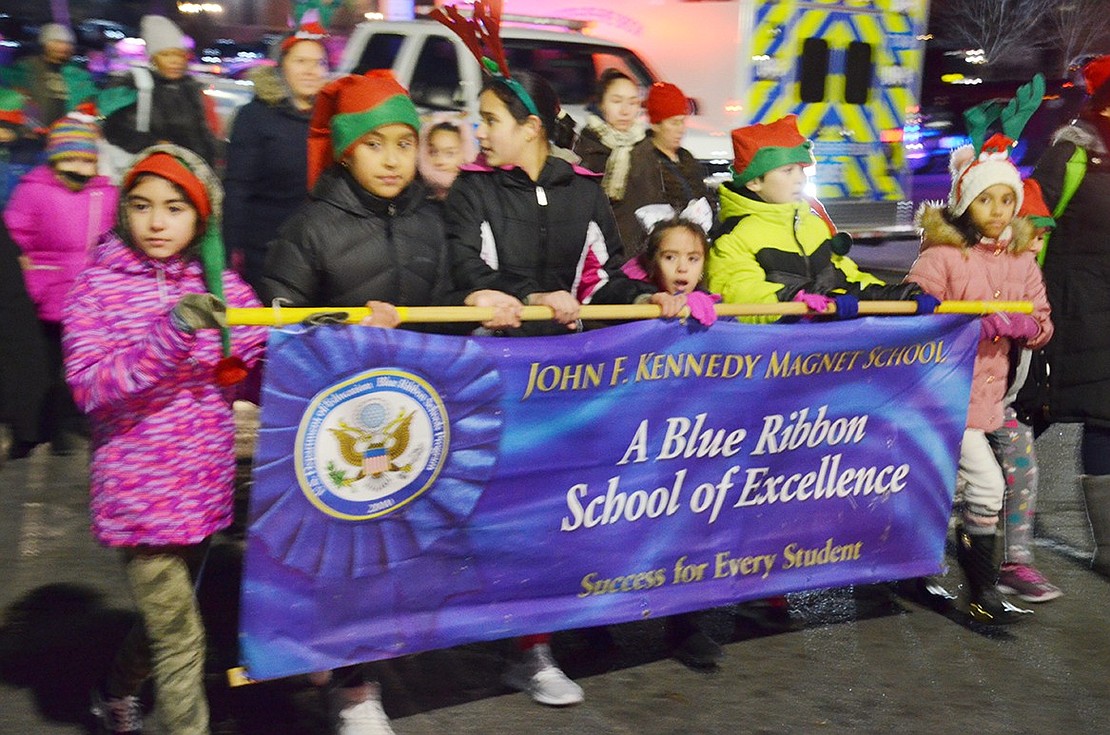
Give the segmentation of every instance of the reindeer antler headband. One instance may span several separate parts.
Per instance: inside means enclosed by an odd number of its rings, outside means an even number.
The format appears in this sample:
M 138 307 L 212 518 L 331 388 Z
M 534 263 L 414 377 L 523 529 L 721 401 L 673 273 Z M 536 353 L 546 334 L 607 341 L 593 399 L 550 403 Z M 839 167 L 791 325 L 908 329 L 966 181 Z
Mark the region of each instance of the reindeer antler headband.
M 530 114 L 540 116 L 537 106 L 531 96 L 520 83 L 512 78 L 500 36 L 502 0 L 475 0 L 471 17 L 463 16 L 454 5 L 433 9 L 428 16 L 444 25 L 459 37 L 478 61 L 483 70 L 502 82 L 519 98 Z M 484 48 L 488 49 L 489 55 L 485 55 Z

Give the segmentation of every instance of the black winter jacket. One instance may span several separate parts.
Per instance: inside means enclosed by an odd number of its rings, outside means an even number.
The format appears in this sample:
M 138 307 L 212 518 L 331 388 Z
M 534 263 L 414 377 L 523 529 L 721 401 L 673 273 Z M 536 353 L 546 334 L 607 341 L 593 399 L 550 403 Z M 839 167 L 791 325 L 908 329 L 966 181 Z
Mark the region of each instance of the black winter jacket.
M 610 206 L 595 174 L 550 156 L 535 183 L 521 168 L 495 169 L 476 166 L 464 167 L 446 199 L 445 219 L 455 285 L 462 297 L 476 290 L 492 289 L 504 292 L 524 301 L 530 294 L 566 290 L 584 303 L 632 303 L 639 294 L 655 292 L 654 286 L 629 279 L 620 270 L 623 259 L 621 243 Z M 566 333 L 561 325 L 531 323 L 526 333 Z
M 276 238 L 280 226 L 307 198 L 307 136 L 311 110 L 301 111 L 293 105 L 276 71 L 268 67 L 252 76 L 256 90 L 255 98 L 236 114 L 227 151 L 223 229 L 225 244 L 229 252 L 236 251 L 243 253 L 243 278 L 257 291 L 262 275 L 268 243 Z
M 1079 421 L 1110 428 L 1110 158 L 1105 141 L 1094 128 L 1081 121 L 1057 131 L 1053 144 L 1038 161 L 1033 176 L 1041 185 L 1049 211 L 1054 210 L 1062 192 L 1066 163 L 1078 145 L 1086 149 L 1088 159 L 1086 173 L 1050 239 L 1044 265 L 1044 275 L 1055 328 L 1054 337 L 1045 349 L 1051 367 L 1049 403 L 1051 420 L 1068 422 Z
M 111 143 L 131 153 L 136 153 L 161 141 L 167 141 L 189 149 L 201 156 L 209 165 L 214 165 L 218 156 L 217 141 L 209 127 L 202 87 L 200 83 L 188 76 L 175 80 L 168 80 L 152 70 L 154 84 L 151 93 L 151 116 L 149 132 L 138 132 L 137 127 L 137 103 L 122 108 L 106 117 L 103 136 Z M 134 79 L 130 74 L 119 83 L 135 87 Z
M 396 305 L 413 306 L 442 304 L 450 286 L 440 205 L 427 198 L 424 184 L 415 182 L 391 201 L 365 192 L 342 167 L 335 165 L 324 172 L 310 194 L 310 200 L 281 226 L 278 238 L 270 244 L 259 292 L 262 302 L 269 305 L 276 296 L 287 299 L 292 306 L 361 306 L 370 300 L 382 300 Z

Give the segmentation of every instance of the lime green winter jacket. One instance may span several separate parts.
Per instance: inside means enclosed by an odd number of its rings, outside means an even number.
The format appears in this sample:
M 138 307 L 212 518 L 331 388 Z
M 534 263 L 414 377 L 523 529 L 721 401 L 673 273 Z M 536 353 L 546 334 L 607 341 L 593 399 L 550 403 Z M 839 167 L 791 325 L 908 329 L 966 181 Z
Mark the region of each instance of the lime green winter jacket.
M 813 212 L 807 202 L 772 204 L 742 194 L 726 183 L 719 188 L 720 208 L 718 218 L 721 223 L 732 222 L 727 232 L 717 237 L 710 250 L 706 268 L 708 290 L 721 295 L 724 303 L 769 303 L 790 301 L 801 291 L 832 296 L 850 294 L 862 299 L 901 299 L 907 297 L 905 286 L 887 286 L 876 277 L 863 271 L 847 256 L 835 254 L 829 241 L 831 234 L 827 223 Z M 745 317 L 744 322 L 775 322 L 779 316 Z

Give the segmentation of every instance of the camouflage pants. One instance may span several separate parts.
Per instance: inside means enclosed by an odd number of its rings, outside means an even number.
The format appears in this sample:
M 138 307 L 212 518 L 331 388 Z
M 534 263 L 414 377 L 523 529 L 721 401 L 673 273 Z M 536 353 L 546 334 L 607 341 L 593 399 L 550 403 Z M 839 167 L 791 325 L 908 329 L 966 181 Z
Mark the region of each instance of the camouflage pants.
M 1003 470 L 1006 485 L 1002 516 L 1004 535 L 1004 552 L 1003 561 L 1007 563 L 1033 564 L 1033 528 L 1036 506 L 1038 470 L 1031 428 L 1019 421 L 1012 406 L 1006 406 L 1004 413 L 1004 421 L 1000 428 L 988 433 L 987 437 Z
M 205 634 L 194 590 L 193 580 L 208 544 L 188 547 L 144 548 L 123 550 L 124 570 L 141 619 L 129 633 L 116 657 L 106 685 L 107 693 L 112 696 L 135 695 L 148 677 L 153 676 L 158 704 L 157 709 L 165 731 L 172 735 L 209 735 L 208 707 L 204 686 Z

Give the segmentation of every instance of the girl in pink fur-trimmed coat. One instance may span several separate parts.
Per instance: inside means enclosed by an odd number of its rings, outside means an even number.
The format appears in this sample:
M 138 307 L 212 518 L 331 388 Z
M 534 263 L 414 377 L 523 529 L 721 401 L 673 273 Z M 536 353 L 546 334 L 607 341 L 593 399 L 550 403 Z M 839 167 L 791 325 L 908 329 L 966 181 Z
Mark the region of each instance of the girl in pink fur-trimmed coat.
M 953 182 L 947 207 L 925 205 L 917 216 L 923 239 L 921 252 L 906 278 L 941 300 L 1032 301 L 1033 314 L 993 313 L 981 318 L 981 335 L 973 373 L 969 411 L 959 459 L 959 482 L 964 492 L 957 534 L 957 559 L 967 575 L 971 594 L 969 613 L 978 622 L 995 625 L 1016 622 L 1022 613 L 1005 601 L 996 589 L 999 567 L 995 553 L 995 538 L 1006 482 L 985 434 L 1001 427 L 1012 344 L 1037 348 L 1048 342 L 1053 330 L 1044 284 L 1031 246 L 1035 230 L 1026 219 L 1015 216 L 1022 202 L 1023 186 L 1019 173 L 1006 156 L 1006 143 L 994 148 L 989 140 L 979 156 L 969 146 L 952 153 Z

